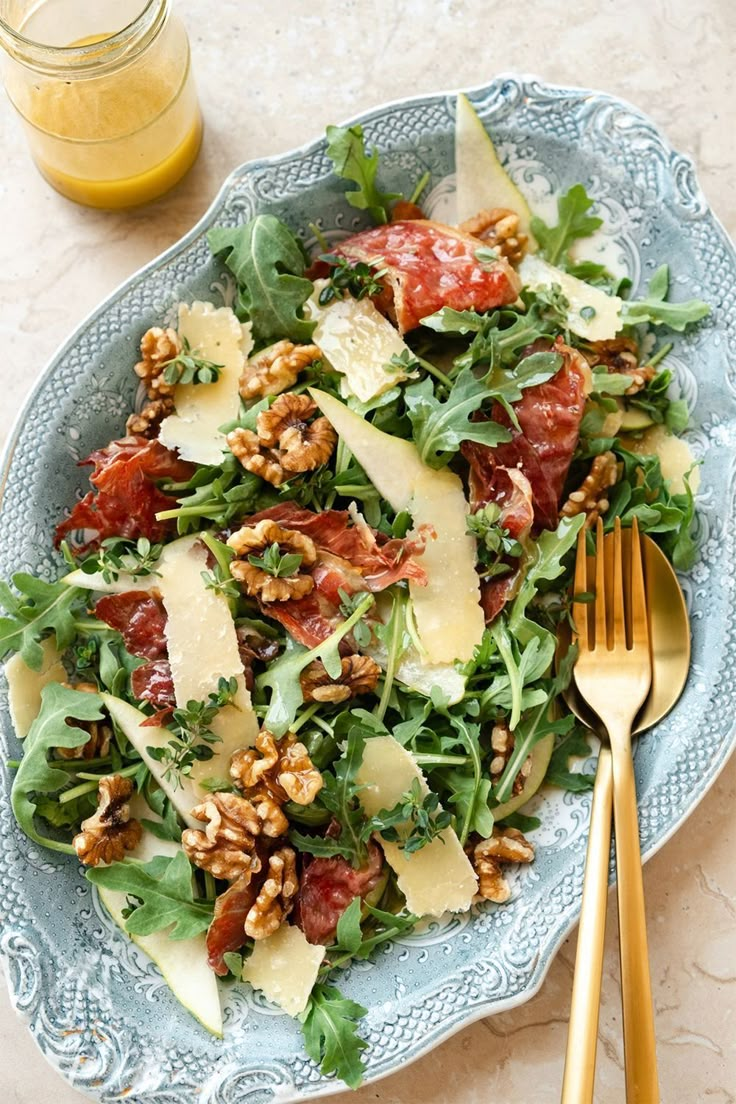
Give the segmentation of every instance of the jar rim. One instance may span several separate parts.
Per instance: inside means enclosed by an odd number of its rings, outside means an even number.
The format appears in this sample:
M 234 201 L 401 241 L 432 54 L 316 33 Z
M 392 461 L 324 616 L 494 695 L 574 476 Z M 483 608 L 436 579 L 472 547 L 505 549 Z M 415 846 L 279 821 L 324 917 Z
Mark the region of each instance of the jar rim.
M 49 74 L 63 69 L 65 77 L 77 75 L 86 77 L 92 70 L 96 73 L 113 68 L 129 60 L 132 49 L 142 49 L 157 35 L 168 14 L 170 0 L 146 0 L 138 14 L 128 23 L 113 34 L 86 45 L 69 45 L 61 46 L 40 42 L 15 29 L 0 16 L 0 42 L 12 57 L 30 67 Z

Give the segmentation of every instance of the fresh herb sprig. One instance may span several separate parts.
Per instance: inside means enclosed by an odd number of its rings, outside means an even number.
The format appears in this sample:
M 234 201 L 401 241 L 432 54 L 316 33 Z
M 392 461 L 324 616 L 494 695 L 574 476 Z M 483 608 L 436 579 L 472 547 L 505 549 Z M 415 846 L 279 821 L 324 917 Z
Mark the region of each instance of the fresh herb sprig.
M 200 356 L 192 350 L 187 337 L 182 337 L 182 350 L 174 357 L 162 363 L 164 380 L 168 385 L 190 384 L 190 385 L 214 383 L 219 379 L 223 366 Z
M 192 700 L 188 701 L 186 707 L 174 710 L 170 727 L 172 738 L 163 746 L 147 748 L 148 755 L 165 766 L 164 777 L 175 789 L 180 787 L 182 777 L 188 776 L 196 762 L 208 761 L 214 757 L 214 745 L 222 740 L 210 727 L 221 708 L 231 702 L 237 691 L 237 680 L 233 677 L 229 679 L 221 677 L 218 682 L 218 690 L 210 694 L 207 702 Z
M 520 557 L 524 549 L 518 540 L 511 537 L 508 530 L 500 524 L 501 508 L 497 503 L 489 503 L 467 518 L 467 532 L 476 538 L 478 545 L 478 556 L 482 569 L 481 574 L 488 579 L 508 572 L 511 568 L 502 561 L 504 557 Z
M 103 540 L 98 551 L 84 560 L 79 567 L 86 574 L 101 574 L 104 581 L 108 583 L 117 581 L 123 573 L 135 578 L 158 575 L 157 565 L 164 546 L 160 543 L 152 544 L 148 538 L 140 537 L 135 541 L 127 538 L 111 537 Z
M 282 553 L 278 543 L 272 543 L 263 551 L 262 555 L 248 555 L 249 563 L 275 578 L 286 578 L 296 574 L 303 560 L 303 555 L 296 553 Z
M 434 791 L 424 794 L 418 779 L 413 780 L 410 790 L 405 793 L 393 808 L 381 810 L 369 820 L 364 829 L 368 836 L 377 831 L 385 840 L 398 843 L 401 849 L 408 855 L 416 853 L 436 838 L 442 838 L 441 833 L 452 824 L 452 815 L 447 811 L 439 808 L 439 797 Z
M 386 271 L 382 269 L 375 269 L 364 262 L 352 262 L 348 259 L 337 254 L 322 254 L 319 259 L 329 264 L 331 269 L 328 281 L 321 290 L 318 299 L 320 305 L 325 306 L 335 300 L 344 298 L 348 295 L 357 300 L 380 294 L 383 289 L 381 279 Z

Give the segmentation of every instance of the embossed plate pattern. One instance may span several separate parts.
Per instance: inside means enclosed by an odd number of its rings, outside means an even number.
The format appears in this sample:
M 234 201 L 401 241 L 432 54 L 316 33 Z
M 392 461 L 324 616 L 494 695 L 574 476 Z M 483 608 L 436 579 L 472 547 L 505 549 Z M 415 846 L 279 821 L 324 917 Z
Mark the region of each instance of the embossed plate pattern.
M 692 448 L 703 461 L 699 516 L 700 556 L 685 585 L 693 623 L 693 669 L 678 709 L 639 744 L 636 755 L 643 848 L 650 855 L 672 834 L 703 796 L 734 746 L 734 508 L 736 261 L 733 247 L 707 206 L 689 160 L 673 151 L 646 116 L 610 96 L 507 76 L 472 94 L 471 99 L 494 135 L 504 162 L 538 208 L 548 210 L 551 196 L 579 180 L 586 185 L 606 221 L 605 254 L 627 269 L 637 288 L 663 260 L 671 265 L 675 299 L 699 295 L 713 306 L 713 316 L 689 335 L 676 337 L 672 362 L 693 415 Z M 226 997 L 226 1039 L 213 1041 L 175 1002 L 155 968 L 110 922 L 74 860 L 39 851 L 16 829 L 7 798 L 11 777 L 4 761 L 20 752 L 9 723 L 5 686 L 1 690 L 0 896 L 1 942 L 12 997 L 44 1054 L 72 1084 L 100 1101 L 136 1104 L 263 1104 L 307 1098 L 339 1089 L 305 1057 L 298 1026 L 242 986 Z M 333 241 L 362 225 L 331 174 L 321 141 L 289 154 L 243 166 L 230 177 L 207 215 L 180 243 L 128 281 L 81 326 L 56 356 L 22 413 L 7 453 L 0 484 L 5 486 L 0 517 L 0 577 L 22 568 L 52 579 L 59 566 L 50 544 L 52 526 L 84 484 L 74 462 L 119 433 L 136 391 L 131 367 L 142 331 L 171 317 L 176 301 L 201 297 L 230 302 L 233 288 L 210 258 L 204 234 L 213 223 L 235 225 L 264 210 L 282 217 L 312 245 L 308 223 L 316 221 Z M 516 876 L 512 903 L 435 923 L 345 973 L 343 990 L 370 1008 L 365 1027 L 368 1078 L 387 1074 L 474 1018 L 520 1004 L 538 990 L 553 955 L 578 915 L 590 798 L 551 792 L 539 798 L 538 860 Z M 361 117 L 368 139 L 382 150 L 382 176 L 389 189 L 408 190 L 426 169 L 432 173 L 429 211 L 441 218 L 453 189 L 454 95 L 441 94 L 378 108 Z

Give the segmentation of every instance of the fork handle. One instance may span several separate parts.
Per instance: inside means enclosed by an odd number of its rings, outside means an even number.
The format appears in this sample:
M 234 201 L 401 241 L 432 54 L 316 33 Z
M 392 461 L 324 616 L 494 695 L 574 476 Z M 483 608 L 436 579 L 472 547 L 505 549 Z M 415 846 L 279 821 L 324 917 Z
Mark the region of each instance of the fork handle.
M 634 770 L 631 751 L 629 726 L 622 723 L 618 732 L 609 727 L 612 748 L 613 794 L 617 880 L 625 1071 L 627 1104 L 658 1104 L 659 1100 L 655 1034 L 648 954 L 644 895 Z
M 612 796 L 611 752 L 607 747 L 602 747 L 599 754 L 593 796 L 571 1004 L 561 1104 L 591 1104 L 593 1098 L 600 999 L 602 977 L 611 836 Z

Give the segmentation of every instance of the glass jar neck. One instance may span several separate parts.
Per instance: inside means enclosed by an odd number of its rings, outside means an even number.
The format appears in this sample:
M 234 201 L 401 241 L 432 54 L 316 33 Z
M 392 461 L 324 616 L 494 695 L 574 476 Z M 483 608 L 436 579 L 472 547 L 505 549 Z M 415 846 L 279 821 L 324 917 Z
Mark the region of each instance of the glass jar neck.
M 120 30 L 111 35 L 89 43 L 61 46 L 45 44 L 25 35 L 22 28 L 16 29 L 0 16 L 0 43 L 14 61 L 47 76 L 70 80 L 109 73 L 123 67 L 142 54 L 159 34 L 169 16 L 170 0 L 147 0 L 138 15 Z

